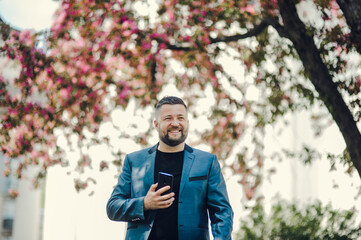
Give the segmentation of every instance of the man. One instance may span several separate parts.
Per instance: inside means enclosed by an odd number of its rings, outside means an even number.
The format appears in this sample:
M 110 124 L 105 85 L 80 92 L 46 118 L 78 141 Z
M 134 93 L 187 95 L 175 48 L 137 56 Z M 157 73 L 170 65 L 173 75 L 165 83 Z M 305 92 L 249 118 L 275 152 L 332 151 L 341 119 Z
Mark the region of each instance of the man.
M 208 219 L 210 219 L 213 238 L 221 240 L 231 239 L 233 219 L 233 212 L 229 202 L 225 183 L 216 155 L 192 148 L 184 143 L 188 134 L 189 121 L 187 114 L 187 107 L 182 99 L 175 97 L 164 97 L 156 106 L 154 125 L 159 133 L 159 143 L 150 148 L 128 154 L 124 161 L 123 170 L 107 204 L 107 214 L 111 220 L 128 222 L 126 240 L 178 240 L 201 240 L 209 239 Z M 165 172 L 173 175 L 172 193 L 164 193 L 172 187 L 166 186 L 158 189 L 158 172 Z

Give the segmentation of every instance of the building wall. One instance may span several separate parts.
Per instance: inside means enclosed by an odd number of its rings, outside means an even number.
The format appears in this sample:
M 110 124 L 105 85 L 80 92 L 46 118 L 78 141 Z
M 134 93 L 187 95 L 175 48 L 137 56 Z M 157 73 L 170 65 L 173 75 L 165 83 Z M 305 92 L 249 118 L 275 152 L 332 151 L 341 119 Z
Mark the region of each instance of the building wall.
M 16 199 L 16 207 L 14 217 L 14 227 L 13 240 L 41 240 L 41 235 L 40 230 L 42 221 L 41 216 L 42 212 L 41 199 L 41 189 L 34 189 L 30 180 L 19 180 L 18 187 L 19 195 Z
M 74 179 L 72 175 L 68 175 L 66 169 L 56 166 L 49 169 L 46 181 L 45 196 L 44 223 L 43 240 L 62 240 L 66 239 L 77 240 L 98 240 L 102 239 L 111 240 L 117 240 L 124 239 L 126 227 L 125 223 L 110 221 L 106 215 L 106 203 L 116 182 L 114 177 L 115 173 L 108 171 L 91 176 L 98 182 L 95 186 L 90 185 L 86 190 L 77 193 L 74 187 Z
M 1 216 L 0 240 L 40 240 L 41 236 L 40 231 L 42 222 L 41 221 L 42 208 L 41 203 L 41 189 L 34 190 L 29 180 L 18 180 L 11 176 L 7 178 L 2 175 L 0 177 L 0 218 Z M 18 190 L 19 195 L 15 198 L 11 197 L 8 190 L 13 188 Z M 0 171 L 2 172 L 4 168 L 4 157 L 0 154 Z

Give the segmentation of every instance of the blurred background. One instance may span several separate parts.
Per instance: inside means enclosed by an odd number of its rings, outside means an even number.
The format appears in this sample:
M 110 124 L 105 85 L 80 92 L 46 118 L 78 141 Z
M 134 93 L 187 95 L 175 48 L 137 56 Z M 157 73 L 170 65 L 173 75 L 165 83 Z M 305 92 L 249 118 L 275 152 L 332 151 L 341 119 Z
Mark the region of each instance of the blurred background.
M 85 133 L 95 138 L 106 139 L 107 144 L 99 143 L 89 146 L 78 146 L 79 136 L 70 133 L 63 129 L 54 130 L 55 142 L 62 150 L 67 163 L 55 164 L 47 168 L 44 176 L 35 188 L 30 176 L 37 175 L 41 169 L 40 165 L 30 165 L 24 168 L 22 178 L 12 174 L 2 174 L 0 185 L 0 200 L 1 232 L 0 239 L 8 240 L 123 239 L 126 227 L 125 223 L 111 222 L 106 216 L 105 205 L 117 180 L 121 167 L 115 160 L 121 160 L 125 154 L 157 143 L 157 136 L 152 128 L 151 122 L 153 111 L 152 105 L 140 108 L 137 98 L 128 97 L 122 107 L 115 106 L 110 112 L 109 118 L 99 124 L 96 135 Z M 274 206 L 279 202 L 287 201 L 277 207 L 284 208 L 283 215 L 291 214 L 293 210 L 286 208 L 287 204 L 295 203 L 305 217 L 302 222 L 329 214 L 325 209 L 319 209 L 314 206 L 326 206 L 339 212 L 351 210 L 354 214 L 349 227 L 357 227 L 361 220 L 360 213 L 360 177 L 355 170 L 350 170 L 348 164 L 338 159 L 347 147 L 338 127 L 332 120 L 323 106 L 317 104 L 311 108 L 300 108 L 295 111 L 283 112 L 282 120 L 263 125 L 261 137 L 257 140 L 262 141 L 262 156 L 267 160 L 254 162 L 257 174 L 245 180 L 246 171 L 239 170 L 244 163 L 240 156 L 252 152 L 255 137 L 258 133 L 246 128 L 251 125 L 244 125 L 241 136 L 235 136 L 241 143 L 235 141 L 225 158 L 219 149 L 220 158 L 227 184 L 230 200 L 235 213 L 234 222 L 234 239 L 248 239 L 253 234 L 258 235 L 260 239 L 277 226 L 266 226 L 266 222 L 277 218 Z M 214 105 L 219 103 L 219 99 L 213 95 L 214 86 L 201 89 L 203 95 L 193 98 L 174 81 L 162 82 L 162 89 L 155 94 L 157 99 L 167 95 L 174 95 L 185 98 L 193 112 L 197 112 L 198 116 L 190 114 L 190 131 L 187 143 L 203 150 L 217 152 L 215 140 L 211 144 L 200 140 L 201 133 L 223 125 L 213 122 Z M 35 32 L 49 31 L 59 16 L 55 17 L 55 11 L 61 6 L 61 1 L 41 0 L 28 1 L 24 0 L 0 0 L 0 16 L 2 21 L 18 31 L 31 30 Z M 267 92 L 253 84 L 249 78 L 258 79 L 253 73 L 248 75 L 241 62 L 234 59 L 231 53 L 218 56 L 217 61 L 224 72 L 240 84 L 247 83 L 247 90 L 240 94 L 250 102 L 258 102 Z M 3 53 L 0 58 L 1 77 L 5 79 L 13 79 L 17 77 L 21 68 L 8 63 Z M 134 1 L 139 15 L 150 14 L 151 23 L 153 17 L 151 13 L 162 1 L 149 1 L 145 8 L 144 1 Z M 6 172 L 9 166 L 14 170 L 23 159 L 21 156 L 17 158 L 0 155 L 0 170 Z M 317 18 L 316 22 L 324 20 L 317 15 L 317 9 L 311 8 L 312 0 L 298 6 L 298 12 L 305 17 L 305 11 L 309 19 Z M 185 71 L 175 61 L 168 63 L 175 73 Z M 41 39 L 48 35 L 41 35 L 36 47 L 47 50 L 48 46 Z M 307 215 L 303 209 L 313 203 L 315 215 Z M 350 62 L 360 62 L 360 54 L 350 54 Z M 230 107 L 229 112 L 233 112 L 236 120 L 241 119 L 243 115 Z M 221 82 L 224 91 L 232 92 L 232 86 Z M 327 223 L 322 222 L 318 229 L 327 229 Z M 1 115 L 7 114 L 6 106 L 2 106 Z M 285 217 L 285 222 L 292 225 L 292 218 Z M 272 62 L 260 67 L 273 68 Z M 95 1 L 84 1 L 78 7 L 91 3 Z M 86 151 L 87 160 L 79 161 Z M 299 63 L 292 63 L 292 67 L 299 68 Z M 146 145 L 142 136 L 147 132 Z M 253 154 L 248 158 L 257 159 L 257 155 Z M 342 216 L 340 221 L 344 221 L 348 217 Z M 120 154 L 115 159 L 113 152 Z M 283 157 L 279 157 L 275 152 L 280 152 Z M 224 110 L 220 115 L 228 116 Z M 257 220 L 251 217 L 263 216 Z M 251 170 L 252 163 L 246 167 Z M 231 125 L 224 125 L 226 130 Z M 254 4 L 259 1 L 249 1 Z M 237 92 L 232 97 L 237 98 Z M 249 233 L 253 229 L 256 233 Z

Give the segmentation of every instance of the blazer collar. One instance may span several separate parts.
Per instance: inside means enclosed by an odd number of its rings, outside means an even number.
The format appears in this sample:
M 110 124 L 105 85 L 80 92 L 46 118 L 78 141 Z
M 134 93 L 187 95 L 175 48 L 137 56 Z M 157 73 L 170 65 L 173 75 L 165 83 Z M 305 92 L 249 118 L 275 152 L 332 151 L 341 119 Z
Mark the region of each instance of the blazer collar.
M 159 145 L 159 143 L 157 143 L 157 144 L 150 148 L 148 152 L 150 154 L 151 154 L 156 151 Z M 193 151 L 193 148 L 186 144 L 185 145 L 185 151 L 190 152 L 188 153 L 193 153 L 194 149 Z
M 193 153 L 194 149 L 188 145 L 186 143 L 185 145 L 184 160 L 180 185 L 179 194 L 183 191 L 185 184 L 188 182 L 190 171 L 192 167 L 195 156 Z M 148 190 L 152 183 L 153 185 L 154 179 L 154 171 L 155 153 L 159 144 L 159 143 L 149 149 L 148 152 L 149 154 L 147 158 L 146 164 L 148 165 L 147 168 L 147 172 L 150 173 L 145 175 L 145 180 L 148 184 L 147 183 L 147 188 Z

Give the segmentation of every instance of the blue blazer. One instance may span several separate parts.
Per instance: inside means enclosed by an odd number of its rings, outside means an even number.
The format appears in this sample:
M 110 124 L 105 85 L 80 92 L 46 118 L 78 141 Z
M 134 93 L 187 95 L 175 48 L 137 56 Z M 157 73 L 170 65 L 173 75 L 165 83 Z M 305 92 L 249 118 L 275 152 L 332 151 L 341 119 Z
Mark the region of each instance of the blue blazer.
M 187 144 L 185 147 L 183 167 L 179 191 L 178 222 L 178 232 L 179 240 L 209 240 L 209 218 L 213 237 L 218 240 L 224 240 L 231 239 L 231 235 L 233 223 L 233 212 L 228 197 L 225 182 L 220 167 L 219 163 L 215 155 L 189 147 Z M 144 212 L 143 207 L 144 198 L 152 184 L 154 184 L 154 167 L 156 151 L 158 145 L 132 153 L 127 155 L 124 161 L 122 172 L 108 202 L 106 207 L 108 216 L 111 220 L 128 222 L 126 240 L 147 240 L 150 233 L 157 211 L 153 210 Z

